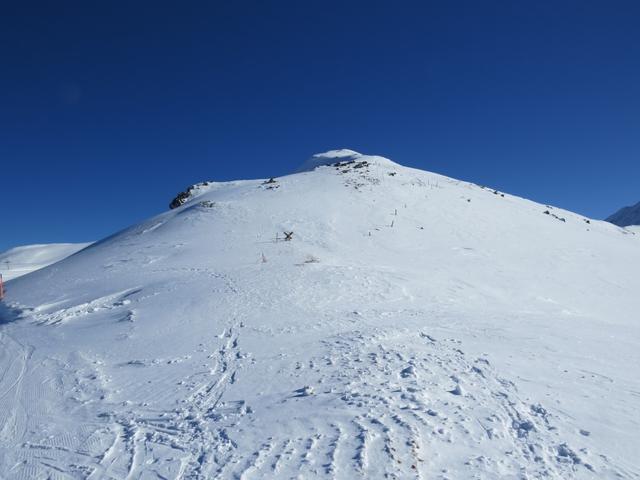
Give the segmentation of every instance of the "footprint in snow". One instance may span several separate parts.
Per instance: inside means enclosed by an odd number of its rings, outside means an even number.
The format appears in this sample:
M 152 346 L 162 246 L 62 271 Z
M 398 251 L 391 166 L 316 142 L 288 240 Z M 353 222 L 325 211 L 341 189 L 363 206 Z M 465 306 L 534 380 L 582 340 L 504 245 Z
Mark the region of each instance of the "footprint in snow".
M 463 392 L 459 384 L 458 384 L 451 390 L 449 390 L 449 394 L 450 393 L 457 396 L 462 396 L 463 394 Z
M 313 387 L 311 386 L 304 386 L 304 387 L 297 389 L 293 392 L 296 394 L 292 396 L 296 397 L 304 397 L 313 395 L 315 392 Z
M 412 377 L 416 377 L 417 375 L 416 371 L 415 366 L 411 365 L 401 370 L 400 374 L 403 378 Z

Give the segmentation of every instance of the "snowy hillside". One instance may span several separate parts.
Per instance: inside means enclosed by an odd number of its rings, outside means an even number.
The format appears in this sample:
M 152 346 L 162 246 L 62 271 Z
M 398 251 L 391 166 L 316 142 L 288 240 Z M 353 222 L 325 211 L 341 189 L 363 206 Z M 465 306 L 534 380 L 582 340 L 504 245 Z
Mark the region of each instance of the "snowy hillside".
M 55 244 L 31 245 L 12 248 L 4 252 L 0 253 L 0 271 L 5 281 L 13 279 L 57 262 L 73 254 L 91 244 L 90 243 L 74 244 L 66 244 Z
M 634 225 L 640 225 L 640 202 L 632 206 L 625 207 L 619 210 L 615 213 L 605 220 L 616 225 L 624 227 Z
M 114 235 L 50 267 L 10 282 L 0 325 L 0 475 L 4 479 L 127 479 L 386 478 L 409 479 L 625 479 L 640 478 L 640 321 L 640 234 L 487 188 L 404 167 L 380 157 L 339 150 L 315 157 L 295 174 L 271 180 L 205 182 L 184 195 L 184 204 Z

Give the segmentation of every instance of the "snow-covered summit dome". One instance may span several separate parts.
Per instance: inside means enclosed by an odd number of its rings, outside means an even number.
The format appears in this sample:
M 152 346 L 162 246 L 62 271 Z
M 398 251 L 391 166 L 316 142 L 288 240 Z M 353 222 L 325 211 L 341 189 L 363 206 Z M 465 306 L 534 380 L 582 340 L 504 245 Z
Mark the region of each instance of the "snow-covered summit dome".
M 328 165 L 332 165 L 339 162 L 360 162 L 364 161 L 375 164 L 398 167 L 398 164 L 384 157 L 373 155 L 367 155 L 348 149 L 337 149 L 321 153 L 317 153 L 311 157 L 298 168 L 295 173 L 312 171 L 318 167 Z
M 339 162 L 355 160 L 363 157 L 363 155 L 353 150 L 347 149 L 337 149 L 315 154 L 302 164 L 295 172 L 300 172 L 311 171 L 320 166 L 333 164 Z

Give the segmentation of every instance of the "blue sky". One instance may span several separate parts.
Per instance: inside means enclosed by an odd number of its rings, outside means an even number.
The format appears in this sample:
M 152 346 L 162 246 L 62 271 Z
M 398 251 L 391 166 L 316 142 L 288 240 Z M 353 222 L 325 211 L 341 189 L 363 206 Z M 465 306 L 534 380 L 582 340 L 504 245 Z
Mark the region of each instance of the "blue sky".
M 277 176 L 290 172 L 313 153 L 341 147 L 387 156 L 400 163 L 467 180 L 599 218 L 640 199 L 640 3 L 594 1 L 288 2 L 241 1 L 235 2 L 62 2 L 16 2 L 4 5 L 0 23 L 0 186 L 4 203 L 0 228 L 0 250 L 19 244 L 95 240 L 165 209 L 174 194 L 196 181 Z

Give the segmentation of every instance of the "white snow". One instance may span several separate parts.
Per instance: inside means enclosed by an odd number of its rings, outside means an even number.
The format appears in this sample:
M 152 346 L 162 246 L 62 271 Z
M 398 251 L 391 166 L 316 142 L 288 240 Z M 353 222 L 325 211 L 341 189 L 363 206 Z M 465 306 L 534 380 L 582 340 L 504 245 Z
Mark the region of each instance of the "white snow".
M 490 189 L 398 165 L 382 157 L 344 155 L 339 166 L 321 166 L 268 183 L 261 180 L 233 182 L 198 191 L 186 204 L 114 235 L 54 265 L 10 282 L 0 321 L 0 475 L 4 479 L 59 478 L 275 478 L 572 479 L 639 478 L 640 400 L 639 237 L 622 228 Z M 293 232 L 292 240 L 284 241 L 283 231 Z
M 5 281 L 13 279 L 52 264 L 65 258 L 90 245 L 90 243 L 60 243 L 58 244 L 43 244 L 15 247 L 0 253 L 0 271 Z
M 362 156 L 360 153 L 349 149 L 339 149 L 335 150 L 331 150 L 326 152 L 316 154 L 311 157 L 299 167 L 296 171 L 299 172 L 311 171 L 320 166 L 330 165 L 338 162 L 355 160 Z

